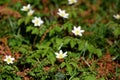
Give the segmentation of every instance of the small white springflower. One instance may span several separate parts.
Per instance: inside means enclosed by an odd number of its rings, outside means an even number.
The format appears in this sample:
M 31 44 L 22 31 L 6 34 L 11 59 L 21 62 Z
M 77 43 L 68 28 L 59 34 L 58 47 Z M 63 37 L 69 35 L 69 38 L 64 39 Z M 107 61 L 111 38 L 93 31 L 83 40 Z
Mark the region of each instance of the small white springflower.
M 82 36 L 82 34 L 84 31 L 85 30 L 81 30 L 81 26 L 76 27 L 75 25 L 74 28 L 72 31 L 76 36 L 78 36 L 76 35 Z
M 12 64 L 15 59 L 10 56 L 11 55 L 7 56 L 6 54 L 6 58 L 3 60 L 7 62 L 7 64 Z
M 29 10 L 27 14 L 29 16 L 33 15 L 34 11 L 35 10 Z
M 32 23 L 34 23 L 34 26 L 40 26 L 44 23 L 43 19 L 42 21 L 40 17 L 34 17 L 34 20 L 33 18 Z
M 29 3 L 27 6 L 23 6 L 21 10 L 22 11 L 27 11 L 31 9 L 31 5 Z
M 77 3 L 77 0 L 68 0 L 68 4 L 72 4 Z
M 58 52 L 55 52 L 56 56 L 56 58 L 61 59 L 65 58 L 67 56 L 67 52 L 63 53 L 63 51 L 61 49 L 58 54 Z
M 120 19 L 120 15 L 118 14 L 112 16 L 114 17 L 114 18 L 119 20 Z
M 58 9 L 58 10 L 57 14 L 64 18 L 68 18 L 69 14 L 65 12 L 65 10 Z

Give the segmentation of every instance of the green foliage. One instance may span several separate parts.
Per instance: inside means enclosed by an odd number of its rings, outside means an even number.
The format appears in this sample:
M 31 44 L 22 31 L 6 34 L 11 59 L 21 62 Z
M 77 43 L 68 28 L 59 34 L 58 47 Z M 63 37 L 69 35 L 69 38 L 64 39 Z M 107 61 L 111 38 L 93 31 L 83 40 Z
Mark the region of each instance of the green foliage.
M 114 35 L 117 36 L 119 36 L 120 34 L 120 27 L 117 27 L 114 31 Z
M 26 77 L 32 80 L 49 80 L 47 79 L 56 80 L 96 80 L 97 75 L 101 76 L 98 80 L 105 80 L 104 77 L 99 74 L 96 70 L 99 68 L 98 64 L 91 61 L 90 63 L 90 60 L 94 60 L 97 62 L 108 50 L 111 55 L 113 55 L 113 60 L 120 60 L 120 45 L 119 47 L 120 41 L 120 24 L 119 20 L 113 19 L 110 17 L 116 12 L 114 12 L 116 8 L 112 8 L 111 5 L 116 6 L 118 6 L 117 2 L 120 0 L 116 0 L 114 5 L 112 0 L 105 2 L 107 1 L 101 0 L 100 2 L 95 0 L 91 1 L 92 0 L 84 1 L 78 1 L 77 3 L 70 5 L 68 4 L 67 0 L 63 1 L 59 0 L 23 0 L 22 4 L 21 2 L 19 2 L 14 5 L 9 4 L 8 6 L 13 8 L 17 10 L 22 16 L 18 19 L 16 19 L 9 15 L 6 19 L 6 14 L 0 16 L 0 18 L 2 18 L 0 26 L 0 37 L 8 37 L 8 42 L 2 42 L 2 38 L 0 41 L 0 80 L 22 80 L 26 78 Z M 36 12 L 32 15 L 27 17 L 27 12 L 26 12 L 20 10 L 24 5 L 23 4 L 28 5 L 26 4 L 31 4 L 32 8 Z M 10 53 L 11 50 L 11 54 L 14 58 L 15 56 L 15 60 L 13 64 L 8 64 L 3 60 L 5 55 Z M 81 29 L 86 31 L 82 34 L 82 36 L 77 36 L 72 33 L 74 26 L 81 26 Z M 69 18 L 65 19 L 61 17 L 57 14 L 57 12 L 60 7 L 62 10 L 66 10 L 67 13 L 69 13 Z M 32 21 L 35 16 L 41 17 L 41 18 L 44 22 L 43 24 L 39 26 L 34 26 L 33 22 Z M 68 51 L 67 52 L 67 56 L 65 58 L 59 59 L 56 58 L 56 52 L 60 52 L 58 51 L 61 50 L 64 52 Z M 12 0 L 3 0 L 5 1 L 0 1 L 0 4 L 7 4 Z M 116 74 L 118 78 L 119 73 L 119 69 L 117 66 L 116 70 Z M 2 13 L 0 10 L 0 14 Z M 8 47 L 10 47 L 10 50 L 9 49 Z M 110 6 L 110 8 L 107 7 Z M 8 51 L 9 53 L 6 52 Z M 17 74 L 20 73 L 22 74 Z
M 3 0 L 5 1 L 0 1 L 0 4 L 4 4 L 10 2 L 12 0 Z

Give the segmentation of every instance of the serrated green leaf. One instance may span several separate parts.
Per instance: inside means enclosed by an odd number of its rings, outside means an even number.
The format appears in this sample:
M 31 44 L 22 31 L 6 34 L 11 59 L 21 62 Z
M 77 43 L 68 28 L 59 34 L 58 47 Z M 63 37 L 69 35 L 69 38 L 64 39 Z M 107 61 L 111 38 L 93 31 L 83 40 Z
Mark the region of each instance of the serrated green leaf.
M 84 80 L 96 80 L 96 77 L 93 75 L 89 75 L 85 77 Z
M 85 46 L 85 41 L 77 41 L 78 45 L 78 50 L 80 50 L 80 51 L 85 49 L 87 46 Z
M 78 66 L 76 62 L 70 62 L 69 64 L 73 65 L 75 68 L 78 68 Z
M 76 45 L 76 41 L 71 39 L 70 44 L 71 48 L 72 48 Z
M 64 39 L 56 38 L 56 45 L 60 46 L 63 40 Z
M 39 33 L 39 29 L 38 28 L 34 28 L 32 31 L 32 34 L 38 34 Z
M 24 19 L 22 18 L 18 20 L 18 26 L 20 26 L 24 21 Z
M 98 79 L 99 80 L 105 80 L 103 76 L 102 78 Z
M 31 17 L 26 17 L 25 20 L 25 25 L 26 25 L 31 21 Z
M 68 32 L 71 32 L 73 25 L 72 23 L 68 22 L 63 25 L 65 27 L 62 27 L 66 30 L 67 28 Z
M 56 32 L 61 32 L 61 28 L 57 26 L 54 28 Z
M 69 74 L 71 75 L 72 69 L 71 65 L 68 63 L 66 63 L 66 68 Z
M 60 72 L 58 72 L 55 76 L 56 79 L 54 80 L 64 80 L 65 78 L 65 74 L 64 74 Z
M 68 37 L 64 39 L 63 42 L 65 45 L 69 43 L 70 43 L 71 38 Z
M 81 80 L 78 78 L 74 78 L 71 80 Z
M 63 61 L 60 65 L 61 68 L 65 67 L 66 63 L 64 62 Z
M 94 53 L 95 51 L 95 47 L 93 45 L 89 44 L 88 43 L 87 49 L 88 49 L 90 53 Z
M 100 49 L 96 49 L 96 53 L 98 57 L 101 57 L 102 55 L 102 53 Z
M 53 53 L 49 53 L 47 56 L 48 60 L 50 61 L 53 66 L 56 60 L 56 58 Z
M 35 28 L 31 26 L 27 26 L 26 31 L 27 32 L 31 31 L 31 30 Z
M 11 70 L 14 70 L 14 68 L 10 66 L 6 66 L 2 68 L 4 69 L 2 70 L 9 70 L 7 71 Z
M 53 28 L 51 31 L 50 29 L 49 36 L 50 36 L 54 35 L 55 31 Z
M 115 36 L 119 36 L 120 34 L 120 27 L 116 28 L 115 27 L 114 34 Z

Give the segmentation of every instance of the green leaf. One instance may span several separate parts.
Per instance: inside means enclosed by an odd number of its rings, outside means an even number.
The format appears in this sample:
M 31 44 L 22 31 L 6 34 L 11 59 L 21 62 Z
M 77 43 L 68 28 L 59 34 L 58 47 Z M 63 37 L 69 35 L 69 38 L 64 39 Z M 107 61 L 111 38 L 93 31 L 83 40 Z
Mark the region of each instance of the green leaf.
M 84 80 L 96 80 L 96 77 L 93 75 L 89 75 L 85 77 Z
M 70 43 L 71 48 L 72 48 L 76 45 L 76 41 L 72 39 L 71 38 Z
M 39 29 L 38 28 L 34 28 L 32 31 L 32 34 L 38 34 L 39 33 Z
M 53 66 L 56 60 L 56 58 L 53 53 L 49 52 L 49 54 L 47 56 L 48 60 L 50 61 Z
M 78 66 L 76 62 L 70 62 L 69 64 L 73 65 L 75 68 L 78 68 Z
M 71 22 L 68 22 L 63 25 L 65 27 L 62 27 L 66 30 L 67 28 L 68 32 L 71 32 L 73 25 Z
M 87 45 L 84 44 L 87 42 L 83 41 L 79 40 L 81 41 L 77 41 L 78 45 L 78 50 L 82 50 L 86 49 Z
M 58 72 L 55 76 L 55 80 L 64 80 L 65 78 L 65 74 L 64 74 L 60 72 Z
M 71 74 L 72 70 L 72 68 L 70 64 L 68 63 L 66 63 L 66 68 L 69 74 Z
M 102 78 L 98 79 L 99 80 L 105 80 L 103 76 Z
M 59 47 L 60 47 L 61 43 L 62 45 L 63 39 L 57 38 L 56 38 L 56 46 Z
M 23 80 L 19 77 L 15 77 L 14 80 Z
M 87 47 L 90 53 L 95 54 L 99 57 L 103 56 L 102 55 L 102 54 L 101 50 L 94 47 L 93 45 L 89 44 L 88 47 Z
M 94 53 L 95 51 L 95 47 L 93 45 L 89 44 L 87 47 L 87 49 L 88 49 L 90 53 Z
M 64 62 L 63 61 L 60 65 L 61 68 L 65 67 L 66 63 Z
M 19 52 L 24 53 L 28 51 L 28 50 L 23 47 L 20 47 L 18 50 Z
M 49 33 L 49 37 L 50 36 L 54 35 L 55 31 L 54 29 L 51 29 Z
M 4 66 L 3 69 L 5 71 L 9 71 L 14 70 L 14 68 L 8 65 L 6 66 Z
M 23 23 L 25 19 L 22 18 L 18 20 L 18 26 L 19 26 Z
M 25 25 L 26 25 L 31 21 L 31 17 L 26 17 L 25 20 Z
M 35 73 L 31 71 L 30 73 L 29 71 L 29 75 L 34 76 L 35 76 Z
M 59 27 L 57 26 L 54 28 L 56 32 L 61 32 L 62 29 Z
M 27 32 L 31 31 L 31 30 L 35 28 L 31 26 L 27 26 L 26 31 Z
M 36 60 L 31 58 L 32 57 L 27 57 L 26 61 L 27 63 L 31 63 L 33 66 L 36 62 Z
M 120 34 L 120 27 L 116 28 L 115 27 L 114 34 L 115 36 L 119 36 Z
M 74 78 L 71 80 L 81 80 L 78 78 Z
M 71 38 L 70 37 L 66 37 L 63 41 L 64 44 L 66 45 L 70 43 Z
M 96 49 L 96 53 L 98 57 L 101 57 L 102 55 L 102 53 L 100 49 Z

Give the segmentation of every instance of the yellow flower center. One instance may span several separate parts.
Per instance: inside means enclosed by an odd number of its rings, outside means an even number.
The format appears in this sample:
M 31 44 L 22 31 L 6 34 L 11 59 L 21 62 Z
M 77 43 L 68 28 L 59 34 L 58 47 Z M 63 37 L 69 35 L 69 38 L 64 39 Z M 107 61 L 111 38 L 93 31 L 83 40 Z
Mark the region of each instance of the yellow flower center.
M 28 9 L 29 8 L 25 7 L 24 10 L 27 11 Z
M 65 16 L 65 13 L 61 13 L 61 16 Z
M 33 14 L 30 10 L 30 12 L 28 12 L 28 16 L 31 16 Z
M 120 19 L 120 16 L 119 15 L 115 16 L 118 18 L 116 19 Z
M 10 57 L 9 59 L 8 57 L 7 62 L 10 63 L 11 61 Z
M 79 30 L 76 30 L 75 33 L 78 34 L 79 34 Z
M 39 20 L 37 20 L 36 19 L 35 24 L 38 24 L 39 22 Z
M 74 0 L 71 0 L 71 3 L 74 3 Z
M 59 54 L 59 58 L 63 58 L 63 54 Z

